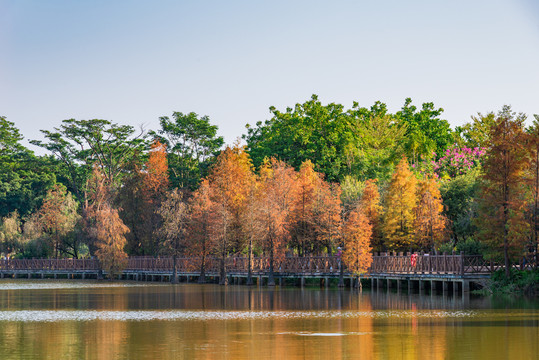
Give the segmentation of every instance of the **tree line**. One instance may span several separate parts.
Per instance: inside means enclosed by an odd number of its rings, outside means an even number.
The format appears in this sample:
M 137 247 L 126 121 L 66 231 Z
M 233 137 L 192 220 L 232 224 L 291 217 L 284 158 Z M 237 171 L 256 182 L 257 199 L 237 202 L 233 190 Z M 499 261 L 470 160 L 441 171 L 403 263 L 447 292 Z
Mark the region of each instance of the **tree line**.
M 253 255 L 268 256 L 273 274 L 275 261 L 286 255 L 300 256 L 341 254 L 346 266 L 358 275 L 368 269 L 373 251 L 417 251 L 440 252 L 463 251 L 504 262 L 507 272 L 513 262 L 537 253 L 539 171 L 539 118 L 526 128 L 526 115 L 514 113 L 507 105 L 499 113 L 477 114 L 469 123 L 453 129 L 440 117 L 444 110 L 426 102 L 418 111 L 409 98 L 397 113 L 391 114 L 384 103 L 377 102 L 368 109 L 356 103 L 348 111 L 340 104 L 323 105 L 316 96 L 283 112 L 271 107 L 272 119 L 247 127 L 244 145 L 226 146 L 207 116 L 176 112 L 170 117 L 161 117 L 158 131 L 147 131 L 105 120 L 64 120 L 58 128 L 42 130 L 45 140 L 30 142 L 50 152 L 40 157 L 21 145 L 22 136 L 13 123 L 0 116 L 0 238 L 3 257 L 80 257 L 97 256 L 110 272 L 119 272 L 128 255 L 196 256 L 202 276 L 209 256 L 221 259 L 221 280 L 226 282 L 226 257 L 232 254 L 246 255 L 251 265 Z

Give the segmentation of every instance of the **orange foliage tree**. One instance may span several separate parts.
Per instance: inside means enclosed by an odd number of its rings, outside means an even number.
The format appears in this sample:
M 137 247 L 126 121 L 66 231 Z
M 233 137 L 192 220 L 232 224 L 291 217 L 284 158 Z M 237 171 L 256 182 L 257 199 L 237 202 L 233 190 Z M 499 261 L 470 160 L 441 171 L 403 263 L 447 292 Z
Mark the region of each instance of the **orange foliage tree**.
M 313 249 L 315 234 L 315 229 L 313 225 L 313 213 L 315 205 L 315 197 L 316 189 L 320 180 L 319 176 L 314 170 L 314 166 L 309 159 L 302 163 L 297 176 L 297 191 L 293 210 L 291 214 L 291 225 L 290 229 L 292 237 L 291 247 L 295 247 L 299 256 L 304 256 Z
M 206 283 L 205 274 L 208 256 L 213 253 L 216 247 L 215 236 L 215 229 L 214 229 L 216 217 L 215 204 L 212 200 L 211 188 L 208 180 L 204 179 L 197 190 L 193 194 L 189 201 L 190 211 L 190 219 L 187 239 L 189 255 L 198 257 L 200 260 L 200 275 L 198 281 L 200 283 Z
M 159 251 L 161 239 L 155 235 L 161 220 L 158 210 L 167 193 L 169 185 L 167 155 L 166 150 L 166 146 L 155 140 L 152 144 L 146 164 L 142 179 L 143 180 L 142 189 L 143 207 L 140 214 L 141 216 L 140 222 L 144 224 L 145 234 L 143 246 L 148 254 L 155 254 Z
M 383 242 L 381 224 L 381 220 L 383 212 L 383 209 L 380 203 L 380 196 L 376 182 L 376 179 L 370 179 L 365 182 L 365 187 L 359 203 L 359 208 L 362 213 L 364 213 L 372 227 L 371 245 L 375 251 L 382 251 L 384 246 Z
M 432 176 L 431 176 L 419 182 L 418 201 L 415 211 L 415 218 L 414 223 L 416 244 L 420 247 L 432 250 L 434 251 L 442 242 L 446 238 L 447 232 L 447 225 L 448 221 L 446 217 L 443 213 L 444 209 L 439 187 L 439 182 Z
M 370 245 L 372 229 L 367 217 L 357 208 L 350 212 L 344 224 L 343 231 L 343 239 L 344 249 L 342 258 L 347 267 L 353 274 L 357 276 L 357 286 L 361 288 L 360 276 L 366 272 L 372 263 L 372 249 Z
M 316 245 L 325 246 L 327 250 L 327 254 L 331 256 L 335 247 L 340 241 L 340 235 L 342 223 L 342 213 L 341 190 L 339 184 L 331 184 L 320 179 L 315 192 L 315 200 L 313 210 L 313 220 L 316 237 Z
M 505 266 L 506 276 L 510 276 L 511 263 L 513 258 L 522 254 L 529 228 L 523 216 L 526 203 L 524 195 L 524 174 L 529 165 L 528 152 L 525 145 L 524 121 L 526 116 L 516 116 L 507 105 L 498 115 L 491 130 L 490 137 L 491 142 L 487 148 L 487 157 L 484 163 L 484 169 L 478 225 L 480 229 L 480 238 L 489 245 L 492 252 L 491 257 L 503 257 Z
M 177 257 L 186 251 L 187 246 L 186 237 L 189 219 L 189 209 L 187 203 L 183 200 L 183 195 L 177 188 L 167 193 L 166 199 L 160 205 L 156 212 L 161 216 L 162 220 L 161 226 L 158 228 L 157 233 L 162 240 L 161 246 L 166 253 L 172 254 L 173 262 L 173 275 L 171 281 L 173 283 L 178 283 L 177 268 Z
M 118 274 L 122 272 L 127 262 L 127 255 L 124 250 L 126 242 L 125 234 L 129 232 L 129 228 L 125 226 L 120 218 L 117 210 L 106 204 L 95 213 L 96 239 L 96 246 L 97 248 L 96 255 L 100 261 L 102 268 L 107 271 L 109 278 L 113 278 Z
M 386 243 L 386 247 L 393 250 L 398 250 L 409 249 L 413 241 L 414 231 L 413 227 L 414 223 L 414 210 L 416 206 L 416 187 L 417 181 L 413 173 L 410 171 L 407 159 L 403 157 L 397 166 L 391 178 L 388 191 L 386 197 L 386 207 L 383 227 Z
M 253 285 L 253 280 L 252 276 L 253 268 L 253 252 L 254 246 L 262 234 L 262 225 L 259 217 L 260 195 L 260 183 L 257 178 L 251 182 L 249 190 L 240 214 L 240 222 L 243 234 L 243 236 L 247 243 L 248 267 L 248 271 L 246 285 Z
M 48 191 L 46 195 L 43 203 L 38 213 L 39 220 L 44 232 L 49 235 L 52 240 L 52 246 L 57 259 L 60 251 L 69 252 L 69 249 L 62 249 L 62 238 L 73 230 L 79 218 L 77 211 L 78 205 L 71 195 L 63 185 L 57 184 Z M 74 243 L 70 255 L 77 257 L 77 247 Z
M 532 204 L 531 202 L 530 221 L 531 233 L 529 247 L 529 252 L 534 252 L 537 257 L 539 242 L 539 166 L 539 115 L 535 115 L 535 119 L 531 128 L 530 129 L 528 137 L 528 149 L 530 156 L 530 167 L 527 176 L 531 192 Z
M 270 267 L 268 285 L 275 286 L 274 275 L 274 260 L 283 256 L 287 241 L 290 236 L 287 225 L 287 220 L 291 213 L 297 193 L 296 173 L 293 168 L 278 160 L 272 159 L 263 165 L 260 171 L 260 188 L 257 213 L 260 220 L 261 228 L 259 243 L 265 254 L 269 255 Z
M 166 146 L 157 141 L 152 142 L 147 161 L 143 164 L 139 163 L 141 157 L 134 157 L 133 161 L 128 168 L 129 175 L 125 179 L 119 193 L 117 201 L 121 207 L 120 215 L 125 224 L 129 226 L 131 231 L 127 236 L 129 252 L 136 255 L 154 255 L 158 253 L 160 245 L 160 240 L 157 232 L 161 219 L 158 210 L 164 198 L 169 186 Z
M 216 162 L 212 168 L 209 177 L 210 186 L 212 187 L 213 200 L 216 205 L 216 233 L 219 246 L 219 255 L 221 260 L 220 273 L 220 284 L 227 285 L 226 266 L 226 257 L 230 251 L 235 252 L 240 250 L 243 242 L 243 234 L 240 222 L 240 213 L 245 210 L 245 201 L 250 190 L 251 184 L 254 180 L 253 166 L 248 154 L 243 147 L 237 145 L 232 148 L 228 147 L 217 157 Z
M 87 182 L 87 187 L 85 193 L 85 202 L 83 210 L 83 215 L 85 223 L 85 229 L 89 238 L 93 240 L 93 245 L 96 249 L 95 253 L 100 261 L 103 270 L 106 270 L 111 278 L 119 272 L 121 272 L 126 263 L 127 255 L 124 250 L 126 243 L 125 234 L 129 233 L 129 229 L 120 218 L 117 210 L 111 207 L 112 198 L 109 180 L 103 174 L 98 166 L 94 165 L 93 172 Z
M 169 185 L 168 168 L 167 154 L 165 145 L 160 143 L 157 139 L 152 143 L 146 167 L 146 175 L 144 181 L 145 185 L 144 190 L 149 202 L 154 202 L 158 200 L 162 194 L 164 194 L 167 190 Z

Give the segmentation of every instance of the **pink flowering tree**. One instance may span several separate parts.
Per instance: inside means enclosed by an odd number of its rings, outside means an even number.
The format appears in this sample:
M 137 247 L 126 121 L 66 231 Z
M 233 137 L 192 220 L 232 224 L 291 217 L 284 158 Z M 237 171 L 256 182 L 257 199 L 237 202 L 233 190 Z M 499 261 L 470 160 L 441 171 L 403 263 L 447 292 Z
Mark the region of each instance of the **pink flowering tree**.
M 456 176 L 465 174 L 472 169 L 473 169 L 480 165 L 485 155 L 485 149 L 477 147 L 473 148 L 463 147 L 458 147 L 455 143 L 453 146 L 447 149 L 443 155 L 436 161 L 432 163 L 433 169 L 440 177 L 448 177 L 452 178 Z
M 463 147 L 459 147 L 456 143 L 449 148 L 436 160 L 424 161 L 416 165 L 412 163 L 412 167 L 416 173 L 423 174 L 432 174 L 438 178 L 453 178 L 459 175 L 465 174 L 469 171 L 479 166 L 483 160 L 485 153 L 485 149 L 477 147 L 473 148 Z M 433 158 L 436 159 L 438 155 L 433 153 Z

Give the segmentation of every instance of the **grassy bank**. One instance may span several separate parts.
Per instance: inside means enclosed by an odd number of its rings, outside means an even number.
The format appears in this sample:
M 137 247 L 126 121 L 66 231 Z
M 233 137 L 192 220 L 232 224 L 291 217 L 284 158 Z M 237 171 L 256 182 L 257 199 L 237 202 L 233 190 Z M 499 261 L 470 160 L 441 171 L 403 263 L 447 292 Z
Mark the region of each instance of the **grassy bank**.
M 512 270 L 511 275 L 507 277 L 504 270 L 500 270 L 493 273 L 491 279 L 487 282 L 482 290 L 477 291 L 477 293 L 486 294 L 516 294 L 539 295 L 539 270 L 525 271 Z

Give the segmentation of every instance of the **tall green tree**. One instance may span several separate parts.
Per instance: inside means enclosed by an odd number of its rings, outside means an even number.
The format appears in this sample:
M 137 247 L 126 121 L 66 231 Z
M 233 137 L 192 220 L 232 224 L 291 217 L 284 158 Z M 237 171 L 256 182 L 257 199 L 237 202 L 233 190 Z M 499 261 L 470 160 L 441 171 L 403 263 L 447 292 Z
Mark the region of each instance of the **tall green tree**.
M 346 145 L 352 135 L 350 128 L 349 116 L 345 113 L 342 105 L 333 103 L 324 105 L 318 100 L 318 96 L 312 95 L 311 99 L 302 104 L 296 104 L 294 108 L 287 108 L 283 113 L 274 107 L 270 107 L 272 118 L 264 122 L 257 122 L 255 127 L 247 126 L 248 134 L 243 136 L 247 143 L 247 147 L 256 167 L 260 167 L 265 158 L 274 157 L 287 163 L 297 169 L 307 160 L 313 161 L 316 171 L 324 173 L 326 178 L 330 181 L 337 180 L 345 174 L 347 166 L 345 158 Z
M 207 173 L 208 168 L 213 158 L 224 143 L 223 137 L 217 135 L 218 127 L 211 124 L 208 116 L 199 116 L 193 112 L 186 114 L 179 112 L 172 113 L 172 119 L 166 116 L 160 118 L 161 129 L 152 135 L 159 137 L 163 143 L 167 144 L 170 176 L 171 185 L 178 188 L 194 190 L 198 186 L 200 181 Z
M 0 159 L 4 161 L 11 157 L 15 154 L 27 152 L 28 151 L 25 147 L 20 144 L 20 142 L 23 138 L 18 128 L 16 128 L 14 123 L 7 120 L 7 118 L 3 116 L 0 116 Z
M 396 163 L 400 158 L 404 152 L 404 136 L 407 130 L 406 124 L 399 122 L 395 116 L 387 113 L 387 109 L 384 103 L 376 102 L 367 112 L 367 108 L 359 107 L 358 103 L 354 103 L 353 109 L 349 110 L 351 126 L 350 128 L 353 134 L 351 143 L 347 145 L 345 152 L 347 164 L 351 173 L 363 180 L 376 178 L 385 183 L 390 177 Z
M 449 235 L 454 245 L 464 241 L 475 236 L 477 230 L 476 221 L 477 215 L 480 178 L 481 174 L 479 169 L 475 169 L 467 173 L 442 182 L 440 189 L 441 194 L 445 208 L 444 212 L 448 219 Z
M 57 167 L 54 160 L 49 157 L 37 157 L 20 143 L 23 138 L 13 122 L 8 121 L 5 117 L 0 116 L 0 217 L 4 217 L 16 210 L 20 216 L 24 217 L 37 210 L 40 206 L 48 190 L 52 188 L 56 182 Z
M 82 201 L 85 184 L 94 164 L 98 165 L 114 191 L 124 173 L 124 168 L 135 154 L 141 154 L 148 146 L 145 140 L 145 132 L 141 130 L 138 134 L 133 126 L 127 125 L 119 125 L 108 120 L 97 119 L 83 120 L 68 119 L 63 121 L 61 126 L 52 131 L 46 130 L 40 130 L 48 141 L 32 140 L 31 143 L 48 150 L 62 163 L 67 176 L 68 188 Z
M 472 121 L 461 126 L 455 128 L 455 132 L 459 134 L 463 142 L 463 145 L 473 148 L 477 147 L 482 148 L 487 147 L 489 143 L 491 131 L 496 122 L 496 115 L 494 112 L 490 112 L 485 114 L 478 113 L 476 116 L 472 116 Z
M 453 133 L 448 122 L 439 118 L 443 112 L 443 108 L 436 108 L 432 102 L 422 104 L 421 110 L 418 110 L 416 106 L 412 105 L 412 100 L 407 98 L 401 110 L 395 113 L 401 123 L 406 126 L 406 131 L 404 140 L 404 144 L 407 156 L 411 159 L 412 164 L 417 164 L 422 160 L 428 160 L 433 158 L 434 154 L 440 154 L 451 145 L 454 138 Z

